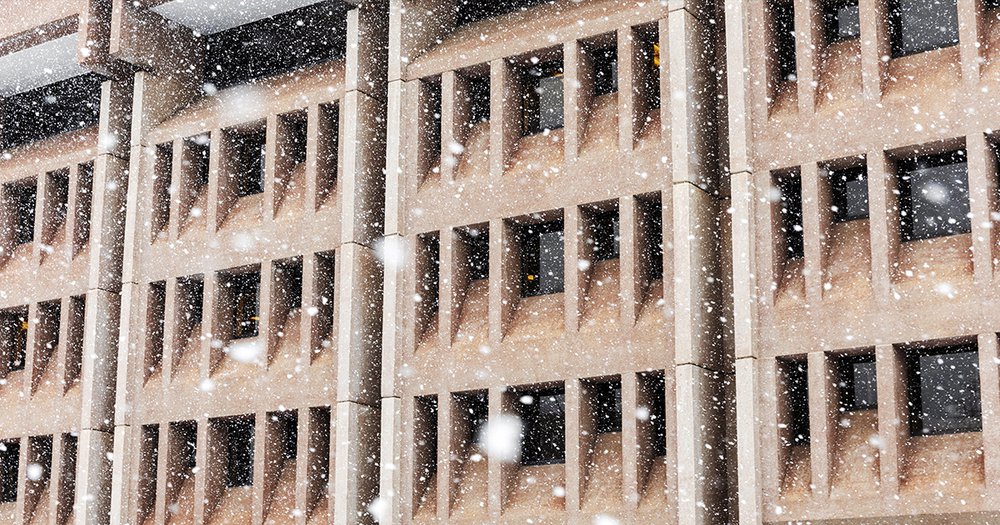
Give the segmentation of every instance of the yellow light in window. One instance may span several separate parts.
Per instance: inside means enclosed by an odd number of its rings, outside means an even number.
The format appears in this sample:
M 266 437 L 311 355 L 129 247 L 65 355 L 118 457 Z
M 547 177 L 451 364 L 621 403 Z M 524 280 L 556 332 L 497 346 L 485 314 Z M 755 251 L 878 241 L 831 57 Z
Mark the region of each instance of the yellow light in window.
M 251 316 L 250 319 L 252 321 L 259 321 L 259 316 Z
M 655 67 L 659 67 L 661 63 L 660 60 L 660 48 L 659 44 L 655 43 L 653 45 L 653 64 Z
M 535 275 L 528 274 L 527 279 L 529 281 L 533 281 L 535 279 Z
M 22 320 L 20 325 L 21 331 L 27 331 L 29 327 L 29 325 L 28 321 L 24 320 Z

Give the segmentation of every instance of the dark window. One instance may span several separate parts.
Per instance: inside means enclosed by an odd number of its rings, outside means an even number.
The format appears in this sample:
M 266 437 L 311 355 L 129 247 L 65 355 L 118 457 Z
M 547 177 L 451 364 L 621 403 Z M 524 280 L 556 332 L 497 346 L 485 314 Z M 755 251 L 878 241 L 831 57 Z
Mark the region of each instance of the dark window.
M 417 288 L 418 306 L 430 325 L 429 317 L 437 313 L 439 304 L 440 270 L 440 244 L 438 234 L 419 235 L 422 275 L 418 275 L 419 279 Z
M 961 150 L 947 154 L 915 157 L 901 161 L 897 165 L 899 177 L 900 221 L 902 240 L 909 241 L 967 233 L 971 230 L 970 211 L 968 188 L 968 171 L 965 150 Z
M 618 72 L 617 51 L 616 47 L 611 46 L 588 51 L 592 61 L 594 95 L 597 96 L 617 92 L 618 90 Z
M 528 69 L 525 74 L 524 79 L 522 134 L 526 136 L 563 127 L 564 120 L 563 89 L 563 69 L 561 61 L 552 61 Z
M 876 365 L 874 355 L 868 354 L 866 355 L 840 357 L 837 363 L 839 380 L 838 385 L 840 392 L 840 410 L 845 411 L 876 409 L 878 404 L 877 393 L 877 382 Z
M 96 124 L 99 120 L 102 77 L 95 74 L 86 74 L 10 96 L 3 103 L 3 110 L 0 115 L 0 149 L 10 149 L 62 133 L 88 127 Z
M 825 4 L 823 16 L 827 43 L 830 44 L 860 37 L 860 12 L 857 0 L 832 0 Z
M 832 197 L 832 209 L 834 222 L 843 222 L 869 218 L 868 187 L 867 175 L 865 166 L 844 169 L 830 169 L 829 173 Z
M 558 220 L 544 223 L 526 225 L 522 227 L 521 238 L 521 275 L 522 295 L 526 297 L 563 292 L 564 283 L 564 249 L 563 220 Z
M 609 382 L 596 382 L 589 386 L 590 400 L 590 409 L 594 419 L 596 434 L 622 432 L 621 381 L 611 381 Z
M 193 164 L 192 172 L 193 176 L 191 180 L 194 186 L 190 189 L 193 196 L 197 195 L 203 187 L 207 187 L 209 180 L 209 174 L 210 166 L 209 162 L 210 152 L 210 139 L 208 135 L 202 135 L 187 139 L 185 141 L 190 153 L 189 157 L 185 159 Z
M 236 171 L 230 175 L 236 177 L 235 190 L 238 197 L 243 197 L 256 194 L 263 193 L 265 181 L 266 133 L 264 128 L 235 132 L 232 136 L 232 153 L 235 157 L 234 167 Z
M 642 421 L 643 412 L 648 413 L 648 421 L 651 443 L 651 456 L 656 457 L 665 456 L 667 452 L 666 443 L 667 430 L 666 425 L 666 405 L 665 378 L 662 372 L 639 374 L 638 390 L 645 400 L 644 411 L 637 412 L 636 416 Z
M 16 502 L 17 498 L 17 490 L 19 475 L 19 467 L 20 445 L 19 441 L 6 441 L 0 443 L 0 503 Z
M 230 297 L 232 297 L 233 315 L 233 340 L 258 336 L 259 312 L 259 295 L 260 275 L 257 271 L 230 275 L 225 283 L 230 289 Z
M 206 42 L 205 81 L 214 84 L 218 89 L 300 69 L 321 62 L 343 56 L 346 48 L 346 2 L 327 0 L 207 36 Z
M 228 419 L 223 421 L 226 438 L 226 481 L 227 487 L 249 486 L 253 484 L 254 442 L 254 419 L 247 417 L 241 417 Z
M 280 412 L 274 415 L 275 423 L 279 425 L 279 430 L 282 442 L 282 451 L 284 459 L 295 459 L 297 455 L 298 433 L 298 423 L 297 412 L 291 411 Z
M 489 233 L 487 229 L 483 228 L 481 229 L 472 229 L 468 230 L 467 234 L 462 236 L 467 248 L 468 274 L 469 281 L 489 278 Z
M 555 0 L 506 0 L 502 1 L 492 0 L 461 0 L 456 3 L 456 25 L 460 26 L 518 11 L 524 11 L 533 6 L 546 3 L 553 3 Z
M 194 327 L 201 323 L 203 318 L 204 288 L 203 281 L 200 276 L 195 278 L 183 279 L 178 282 L 185 295 L 182 305 L 182 309 L 183 314 L 189 321 L 189 326 Z
M 294 167 L 305 162 L 307 153 L 307 118 L 304 112 L 288 114 L 281 119 L 284 125 L 284 139 L 281 145 L 281 155 L 289 159 Z
M 777 177 L 777 184 L 780 195 L 780 229 L 785 239 L 784 246 L 786 259 L 798 259 L 804 257 L 804 243 L 802 221 L 801 179 L 797 174 L 782 174 Z
M 641 69 L 638 84 L 647 99 L 649 109 L 655 109 L 660 107 L 660 84 L 661 62 L 661 51 L 659 43 L 659 31 L 655 29 L 639 33 L 641 41 L 639 49 L 639 60 L 638 65 Z
M 565 462 L 565 396 L 562 388 L 517 393 L 516 409 L 522 422 L 522 465 L 558 464 Z
M 470 444 L 478 442 L 482 436 L 480 435 L 488 420 L 489 413 L 488 406 L 488 394 L 485 390 L 476 392 L 466 393 L 457 395 L 462 412 L 461 416 L 468 424 L 468 435 Z
M 982 426 L 981 415 L 978 351 L 974 345 L 913 351 L 907 354 L 908 390 L 910 413 L 910 435 L 936 435 L 980 431 Z
M 9 205 L 13 208 L 13 241 L 15 246 L 33 242 L 34 236 L 37 190 L 37 185 L 34 178 L 27 181 L 11 184 L 6 187 Z
M 7 371 L 10 372 L 24 369 L 25 365 L 27 346 L 27 335 L 29 324 L 27 318 L 27 308 L 22 308 L 3 312 L 2 317 L 3 326 L 2 328 L 4 337 L 10 338 L 8 343 L 3 346 L 9 351 L 5 356 L 7 361 Z
M 489 121 L 490 117 L 490 76 L 475 76 L 467 78 L 467 85 L 470 108 L 470 127 L 482 122 Z
M 794 8 L 791 0 L 771 0 L 770 7 L 774 44 L 773 54 L 774 66 L 780 81 L 796 79 L 796 43 L 794 21 Z
M 957 9 L 956 0 L 889 0 L 887 5 L 892 53 L 894 58 L 923 52 L 955 45 L 959 40 Z
M 590 225 L 590 236 L 586 241 L 592 244 L 593 250 L 593 257 L 595 261 L 600 261 L 618 258 L 620 253 L 619 215 L 617 210 L 602 212 L 595 215 Z
M 423 492 L 427 491 L 433 494 L 434 487 L 430 486 L 430 482 L 436 474 L 438 463 L 438 403 L 437 396 L 423 396 L 415 398 L 415 423 L 414 434 L 416 462 L 416 482 L 422 504 L 429 495 Z
M 641 253 L 643 267 L 647 269 L 650 280 L 658 280 L 663 278 L 663 268 L 664 264 L 663 257 L 664 246 L 663 241 L 663 222 L 661 202 L 658 198 L 649 200 L 643 199 L 639 201 L 640 219 L 641 217 L 640 227 L 645 239 L 642 244 Z
M 782 388 L 781 395 L 785 409 L 784 414 L 787 419 L 784 421 L 785 429 L 784 435 L 785 445 L 791 445 L 808 444 L 810 440 L 808 370 L 806 362 L 802 361 L 779 361 L 779 370 Z

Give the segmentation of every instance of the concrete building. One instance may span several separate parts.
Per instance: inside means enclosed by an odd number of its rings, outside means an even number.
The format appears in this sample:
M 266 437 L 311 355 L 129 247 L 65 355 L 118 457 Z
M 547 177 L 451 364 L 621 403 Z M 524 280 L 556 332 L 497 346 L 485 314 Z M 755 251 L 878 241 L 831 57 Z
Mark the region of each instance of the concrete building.
M 0 370 L 0 523 L 384 523 L 787 523 L 984 523 L 1000 518 L 1000 380 L 996 284 L 1000 254 L 996 98 L 1000 4 L 994 0 L 670 0 L 270 0 L 0 1 Z
M 726 10 L 730 172 L 732 201 L 737 425 L 740 522 L 933 523 L 987 523 L 998 519 L 998 430 L 997 317 L 994 312 L 997 253 L 997 165 L 994 106 L 996 102 L 996 3 L 861 0 L 853 2 L 771 1 L 733 2 Z
M 713 67 L 721 13 L 710 3 L 641 2 L 618 0 L 489 3 L 408 0 L 392 4 L 390 19 L 386 241 L 397 257 L 386 261 L 382 386 L 382 490 L 388 523 L 591 523 L 601 515 L 628 523 L 723 523 L 726 518 L 728 488 L 724 464 L 724 373 L 721 252 L 717 96 L 722 79 Z M 509 437 L 521 452 L 506 458 L 502 447 L 479 446 L 484 431 L 486 442 Z

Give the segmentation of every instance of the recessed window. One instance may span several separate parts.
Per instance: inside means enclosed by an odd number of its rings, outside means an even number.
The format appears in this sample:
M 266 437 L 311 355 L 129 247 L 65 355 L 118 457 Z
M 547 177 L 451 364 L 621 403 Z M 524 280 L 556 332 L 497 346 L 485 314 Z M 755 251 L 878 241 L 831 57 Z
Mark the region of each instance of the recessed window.
M 594 431 L 598 434 L 622 432 L 622 414 L 621 383 L 618 379 L 614 381 L 598 381 L 587 383 L 587 391 L 589 395 L 589 406 L 594 422 Z
M 220 421 L 225 435 L 226 445 L 226 487 L 237 487 L 253 485 L 254 443 L 254 421 L 252 417 L 235 417 Z
M 780 391 L 779 396 L 781 408 L 778 412 L 782 414 L 780 426 L 784 445 L 795 445 L 808 444 L 810 440 L 808 370 L 806 360 L 779 360 L 778 365 Z
M 900 207 L 900 223 L 902 240 L 909 241 L 967 233 L 971 230 L 967 159 L 965 150 L 959 150 L 948 154 L 919 156 L 899 161 L 897 165 Z
M 771 28 L 773 37 L 773 67 L 779 81 L 792 80 L 796 79 L 796 42 L 794 21 L 795 17 L 793 2 L 789 0 L 770 0 L 769 7 L 772 24 Z
M 225 275 L 222 283 L 226 291 L 226 295 L 230 298 L 232 338 L 237 339 L 254 337 L 258 336 L 260 273 L 256 271 L 252 272 L 236 273 Z
M 6 204 L 13 213 L 11 215 L 13 224 L 11 224 L 14 245 L 17 246 L 33 242 L 35 231 L 35 219 L 37 192 L 37 181 L 33 178 L 5 185 L 5 197 Z
M 777 176 L 776 181 L 779 197 L 779 222 L 778 226 L 784 238 L 784 251 L 785 259 L 801 259 L 804 255 L 803 217 L 802 213 L 801 184 L 800 176 L 796 173 L 784 173 Z
M 10 149 L 63 133 L 96 125 L 99 119 L 100 109 L 102 76 L 91 73 L 78 76 L 13 95 L 4 100 L 4 110 L 0 118 L 0 149 Z
M 527 465 L 559 464 L 565 462 L 565 396 L 562 388 L 528 391 L 517 391 L 515 402 L 517 413 L 522 422 L 521 463 Z
M 590 57 L 592 66 L 592 76 L 594 95 L 599 96 L 619 91 L 618 90 L 618 71 L 617 48 L 614 46 L 607 46 L 586 51 Z
M 877 408 L 878 403 L 877 394 L 877 374 L 874 354 L 865 354 L 854 356 L 845 356 L 838 358 L 836 364 L 838 371 L 838 382 L 840 406 L 840 411 L 847 411 L 868 410 Z
M 664 374 L 661 370 L 655 372 L 644 372 L 637 375 L 637 388 L 638 404 L 635 416 L 638 421 L 639 428 L 648 433 L 649 439 L 649 456 L 654 457 L 661 457 L 667 454 L 666 439 L 667 432 L 666 417 L 666 387 Z
M 456 420 L 465 431 L 461 434 L 465 436 L 464 444 L 469 445 L 477 443 L 483 438 L 481 434 L 488 421 L 489 413 L 488 391 L 475 391 L 473 392 L 459 393 L 454 395 L 456 409 Z
M 889 0 L 887 4 L 892 52 L 894 58 L 923 52 L 955 45 L 959 40 L 958 18 L 956 0 Z
M 416 397 L 414 401 L 414 450 L 415 460 L 414 485 L 415 507 L 418 509 L 436 497 L 436 487 L 431 483 L 436 479 L 438 464 L 438 400 L 436 395 Z
M 521 232 L 521 281 L 522 295 L 528 297 L 562 292 L 564 287 L 564 245 L 563 220 L 524 225 Z
M 561 61 L 550 61 L 528 68 L 524 75 L 522 134 L 528 136 L 550 130 L 562 128 L 564 124 L 564 105 L 563 66 Z
M 93 161 L 78 165 L 78 178 L 76 198 L 75 219 L 73 237 L 73 255 L 75 256 L 87 246 L 90 240 L 93 190 Z
M 0 503 L 8 503 L 17 501 L 17 490 L 19 475 L 19 467 L 20 445 L 19 441 L 4 441 L 0 443 Z
M 441 78 L 437 77 L 424 79 L 419 82 L 420 90 L 420 105 L 418 117 L 420 125 L 419 132 L 420 143 L 419 158 L 420 162 L 419 173 L 423 176 L 440 172 L 442 128 L 442 93 Z
M 468 279 L 471 281 L 485 279 L 489 277 L 489 233 L 486 227 L 480 228 L 470 228 L 464 231 L 459 237 L 465 245 L 467 257 Z
M 27 334 L 29 326 L 26 306 L 5 311 L 0 314 L 0 321 L 2 325 L 3 346 L 4 352 L 3 357 L 6 362 L 6 372 L 10 372 L 24 369 L 27 349 Z
M 234 169 L 230 172 L 230 176 L 235 178 L 233 188 L 238 198 L 256 194 L 263 193 L 265 184 L 266 130 L 262 127 L 230 132 L 231 144 L 231 151 Z
M 861 219 L 867 219 L 869 215 L 868 182 L 865 165 L 849 168 L 828 170 L 832 197 L 831 210 L 835 222 L 844 222 Z
M 980 431 L 982 427 L 980 393 L 978 348 L 973 344 L 945 348 L 925 349 L 907 352 L 907 376 L 910 417 L 910 435 L 937 435 Z
M 295 459 L 297 455 L 298 433 L 298 419 L 296 411 L 284 411 L 271 414 L 271 420 L 277 431 L 281 443 L 282 457 L 287 460 L 291 460 Z
M 639 41 L 637 66 L 639 70 L 635 83 L 640 89 L 640 94 L 650 110 L 660 107 L 661 50 L 659 42 L 659 30 L 655 23 L 633 32 L 633 37 Z
M 205 39 L 205 81 L 212 84 L 218 89 L 304 68 L 311 65 L 343 56 L 346 49 L 346 4 L 342 2 L 320 2 L 210 35 Z
M 830 44 L 853 39 L 860 37 L 860 12 L 857 0 L 833 0 L 827 2 L 824 6 L 823 18 L 826 37 L 826 42 Z
M 279 116 L 279 120 L 281 124 L 282 138 L 280 145 L 279 153 L 284 160 L 288 161 L 288 167 L 291 171 L 306 161 L 307 147 L 307 116 L 305 111 L 300 111 Z
M 472 127 L 481 122 L 485 122 L 490 120 L 490 77 L 487 75 L 479 75 L 466 78 L 470 116 L 469 126 Z
M 619 214 L 617 210 L 597 212 L 592 218 L 589 225 L 589 236 L 585 241 L 592 246 L 594 261 L 601 261 L 619 258 L 620 252 Z

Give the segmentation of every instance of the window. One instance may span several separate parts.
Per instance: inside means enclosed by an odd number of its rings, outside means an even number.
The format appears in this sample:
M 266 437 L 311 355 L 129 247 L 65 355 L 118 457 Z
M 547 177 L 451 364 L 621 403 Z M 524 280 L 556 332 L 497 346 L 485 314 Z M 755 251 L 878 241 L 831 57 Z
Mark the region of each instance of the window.
M 558 220 L 537 224 L 530 224 L 522 227 L 521 238 L 521 281 L 522 295 L 526 297 L 563 292 L 564 283 L 564 249 L 563 220 Z
M 522 133 L 525 137 L 546 131 L 562 128 L 564 123 L 563 84 L 563 67 L 561 61 L 549 61 L 527 69 L 524 78 Z
M 622 432 L 622 411 L 621 384 L 620 380 L 601 382 L 592 382 L 586 387 L 589 394 L 589 407 L 595 423 L 594 429 L 597 434 Z
M 780 222 L 779 227 L 785 239 L 784 246 L 785 258 L 789 260 L 802 258 L 804 254 L 804 243 L 802 221 L 801 181 L 797 172 L 795 173 L 784 173 L 777 176 L 776 181 L 780 197 L 779 205 L 780 215 Z
M 913 350 L 907 353 L 907 380 L 910 415 L 909 419 L 911 436 L 936 435 L 980 431 L 982 425 L 981 416 L 978 351 L 975 344 L 943 348 Z
M 773 41 L 773 67 L 779 82 L 796 79 L 796 43 L 794 21 L 795 16 L 793 2 L 789 0 L 770 0 L 769 7 L 771 17 Z
M 85 74 L 10 96 L 4 100 L 4 110 L 0 118 L 0 149 L 7 150 L 66 132 L 89 127 L 97 124 L 99 116 L 102 78 L 95 74 Z
M 503 15 L 514 12 L 525 11 L 529 8 L 536 5 L 555 2 L 552 0 L 507 0 L 500 2 L 493 0 L 461 0 L 456 3 L 456 25 L 460 26 Z
M 282 126 L 283 138 L 280 149 L 280 153 L 282 157 L 290 161 L 291 165 L 295 167 L 305 162 L 307 151 L 307 116 L 304 110 L 292 113 L 286 114 L 279 117 Z
M 298 432 L 298 419 L 296 411 L 283 411 L 281 412 L 271 413 L 271 418 L 272 424 L 276 425 L 278 435 L 280 440 L 283 459 L 290 460 L 294 460 L 297 456 Z
M 93 161 L 79 165 L 77 177 L 78 177 L 76 200 L 75 219 L 73 238 L 73 255 L 75 256 L 86 247 L 90 239 L 90 227 L 92 211 L 93 176 Z
M 649 440 L 648 455 L 652 457 L 661 457 L 667 454 L 666 441 L 666 390 L 665 377 L 662 371 L 655 372 L 645 372 L 637 375 L 637 398 L 638 404 L 635 416 L 638 420 L 638 428 Z
M 420 125 L 419 131 L 420 145 L 419 158 L 421 162 L 419 173 L 423 176 L 440 172 L 442 127 L 442 89 L 440 76 L 419 81 L 420 91 L 420 111 L 418 117 Z
M 0 322 L 2 322 L 2 331 L 6 363 L 6 372 L 10 372 L 24 369 L 25 365 L 27 346 L 27 334 L 29 326 L 26 306 L 5 311 L 0 314 Z
M 565 398 L 563 389 L 561 388 L 545 389 L 516 393 L 516 410 L 522 422 L 521 449 L 521 464 L 528 465 L 558 464 L 565 462 Z
M 417 312 L 418 336 L 426 335 L 436 326 L 439 307 L 440 268 L 440 245 L 438 232 L 418 236 L 417 285 L 415 292 L 415 299 L 417 303 Z
M 594 215 L 589 225 L 589 236 L 585 241 L 592 245 L 594 262 L 619 258 L 620 251 L 619 215 L 617 210 L 601 211 Z
M 263 193 L 265 181 L 266 131 L 263 127 L 252 129 L 235 131 L 231 133 L 232 145 L 232 152 L 235 161 L 234 166 L 235 170 L 229 175 L 236 178 L 234 190 L 238 198 L 256 194 Z
M 232 487 L 248 486 L 253 484 L 254 456 L 254 420 L 250 417 L 236 417 L 222 420 L 223 429 L 225 433 L 226 447 L 226 487 Z
M 619 91 L 618 90 L 618 73 L 617 48 L 612 46 L 586 50 L 592 61 L 592 76 L 594 95 L 599 96 Z
M 841 356 L 836 363 L 839 379 L 838 383 L 840 406 L 840 411 L 851 411 L 875 409 L 878 405 L 877 392 L 877 372 L 874 354 L 864 354 L 853 356 Z
M 164 232 L 168 225 L 170 219 L 172 170 L 173 164 L 173 145 L 170 141 L 156 146 L 155 151 L 155 165 L 153 179 L 153 204 L 151 212 L 152 232 L 154 240 L 160 236 L 165 237 Z
M 649 282 L 662 279 L 664 262 L 663 257 L 664 246 L 663 239 L 663 212 L 660 194 L 655 194 L 650 196 L 644 196 L 637 199 L 637 207 L 639 222 L 637 231 L 641 238 L 638 264 Z
M 260 274 L 256 272 L 251 272 L 231 274 L 225 278 L 224 286 L 229 289 L 228 294 L 232 301 L 232 339 L 240 339 L 258 336 L 259 310 L 259 296 Z
M 950 46 L 957 44 L 959 37 L 956 0 L 889 0 L 887 6 L 889 17 L 889 28 L 893 58 L 905 56 Z
M 868 188 L 867 174 L 865 166 L 828 170 L 832 196 L 831 209 L 835 222 L 844 222 L 861 219 L 867 219 L 869 215 Z
M 900 222 L 902 241 L 910 241 L 966 233 L 971 230 L 967 164 L 965 150 L 959 150 L 948 154 L 918 156 L 898 162 L 900 213 Z
M 432 395 L 415 398 L 414 431 L 414 448 L 415 462 L 414 483 L 415 509 L 419 509 L 436 495 L 436 487 L 431 484 L 437 474 L 438 460 L 438 405 L 437 396 Z
M 481 228 L 471 228 L 461 235 L 461 239 L 465 244 L 467 252 L 468 278 L 471 281 L 485 279 L 489 277 L 489 233 L 487 227 Z
M 860 12 L 857 0 L 833 0 L 827 2 L 824 7 L 823 15 L 824 27 L 826 35 L 826 43 L 831 44 L 860 37 Z
M 304 68 L 317 63 L 343 56 L 346 49 L 346 4 L 342 2 L 319 2 L 314 4 L 209 35 L 206 39 L 204 79 L 218 89 Z
M 481 433 L 488 421 L 488 391 L 475 391 L 473 392 L 459 393 L 454 395 L 455 405 L 457 409 L 455 417 L 464 430 L 461 434 L 463 438 L 463 445 L 471 445 L 479 442 L 482 437 Z
M 810 439 L 809 415 L 809 405 L 808 370 L 806 361 L 784 360 L 779 360 L 778 365 L 780 391 L 779 393 L 780 405 L 784 408 L 779 411 L 782 420 L 779 426 L 782 430 L 782 439 L 786 445 L 795 445 L 808 444 Z
M 656 23 L 633 31 L 633 38 L 638 39 L 640 43 L 637 67 L 639 69 L 635 85 L 641 88 L 639 93 L 645 100 L 648 109 L 652 110 L 660 107 L 661 51 L 659 41 L 659 31 Z
M 469 127 L 474 127 L 477 123 L 489 121 L 490 117 L 490 77 L 486 75 L 471 76 L 466 79 L 468 93 L 470 113 L 470 118 Z
M 34 237 L 37 190 L 36 180 L 32 178 L 7 185 L 5 189 L 7 205 L 13 210 L 13 222 L 11 226 L 13 231 L 13 244 L 17 246 L 33 242 Z
M 5 441 L 0 443 L 0 503 L 8 503 L 17 501 L 17 492 L 19 476 L 19 467 L 20 445 L 19 441 Z

